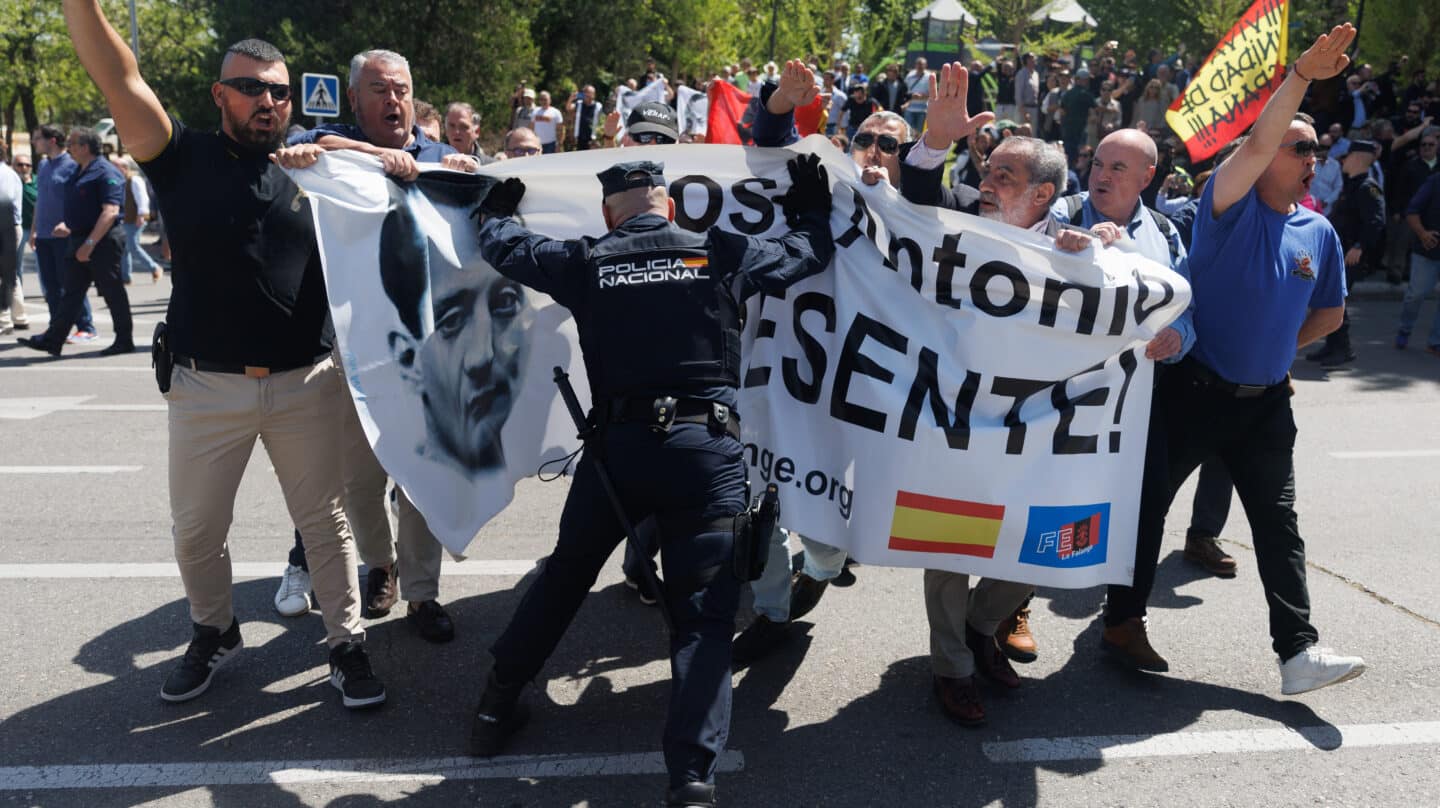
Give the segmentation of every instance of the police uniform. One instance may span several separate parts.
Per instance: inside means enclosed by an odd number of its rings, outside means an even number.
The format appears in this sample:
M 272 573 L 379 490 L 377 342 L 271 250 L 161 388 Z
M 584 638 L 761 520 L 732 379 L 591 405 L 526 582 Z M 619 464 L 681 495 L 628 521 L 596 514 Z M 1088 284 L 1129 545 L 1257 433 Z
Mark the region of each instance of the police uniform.
M 760 239 L 723 232 L 691 233 L 653 212 L 633 216 L 602 237 L 560 242 L 531 233 L 507 215 L 488 216 L 480 227 L 481 253 L 500 273 L 553 297 L 574 314 L 592 396 L 591 420 L 600 428 L 580 458 L 561 518 L 558 544 L 492 649 L 495 662 L 472 734 L 472 753 L 493 755 L 524 719 L 519 689 L 540 672 L 624 532 L 597 475 L 596 460 L 603 461 L 632 524 L 654 515 L 660 535 L 666 604 L 674 624 L 671 640 L 672 689 L 663 747 L 672 790 L 711 789 L 717 760 L 727 739 L 730 713 L 731 639 L 741 584 L 732 571 L 733 517 L 746 507 L 747 484 L 735 407 L 740 367 L 741 301 L 760 291 L 773 294 L 824 269 L 834 251 L 828 223 L 829 195 L 821 169 L 815 168 L 824 200 L 791 217 L 791 233 L 779 239 Z M 663 187 L 663 164 L 644 161 L 618 164 L 599 175 L 606 196 L 636 188 Z M 667 429 L 652 428 L 660 397 L 675 397 L 676 422 Z
M 1346 267 L 1347 286 L 1352 286 L 1356 281 L 1381 268 L 1385 243 L 1386 209 L 1383 189 L 1368 171 L 1360 175 L 1344 177 L 1341 191 L 1330 211 L 1329 218 L 1339 237 L 1343 252 L 1358 246 L 1363 252 L 1357 265 Z M 1308 357 L 1327 363 L 1337 364 L 1354 358 L 1349 332 L 1348 310 L 1341 327 L 1327 336 L 1321 351 Z M 1350 152 L 1376 153 L 1376 145 L 1368 141 L 1351 141 Z

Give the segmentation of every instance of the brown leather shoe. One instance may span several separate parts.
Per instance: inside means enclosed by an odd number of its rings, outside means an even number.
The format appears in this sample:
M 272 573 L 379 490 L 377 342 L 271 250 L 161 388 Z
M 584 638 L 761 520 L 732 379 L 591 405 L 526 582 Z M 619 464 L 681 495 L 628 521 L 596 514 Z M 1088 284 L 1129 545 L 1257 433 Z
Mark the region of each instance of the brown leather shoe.
M 1000 649 L 993 635 L 983 635 L 966 623 L 966 643 L 972 652 L 977 672 L 993 682 L 1009 689 L 1019 688 L 1021 684 L 1020 679 Z
M 1137 670 L 1156 672 L 1165 672 L 1169 670 L 1168 662 L 1156 652 L 1149 643 L 1144 618 L 1131 618 L 1116 626 L 1106 626 L 1102 633 L 1102 648 L 1118 663 Z
M 1225 578 L 1235 577 L 1237 569 L 1237 561 L 1223 550 L 1215 537 L 1200 533 L 1191 532 L 1187 534 L 1184 555 L 1185 559 L 1205 569 L 1213 575 Z
M 370 567 L 367 574 L 365 597 L 363 605 L 364 617 L 373 619 L 386 616 L 395 605 L 398 598 L 396 563 L 385 567 Z
M 973 677 L 956 678 L 933 675 L 933 688 L 942 710 L 950 719 L 963 726 L 970 727 L 977 727 L 985 724 L 985 715 Z
M 1028 623 L 1030 612 L 1028 606 L 1023 606 L 999 624 L 994 636 L 1002 652 L 1011 660 L 1022 663 L 1033 663 L 1038 657 L 1038 646 L 1030 630 Z

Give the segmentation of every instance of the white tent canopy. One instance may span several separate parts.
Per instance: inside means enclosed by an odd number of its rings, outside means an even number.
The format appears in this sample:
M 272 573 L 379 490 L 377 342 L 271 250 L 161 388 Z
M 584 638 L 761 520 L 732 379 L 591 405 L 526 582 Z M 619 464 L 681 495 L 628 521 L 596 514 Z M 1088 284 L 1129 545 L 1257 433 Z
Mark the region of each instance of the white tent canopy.
M 968 25 L 978 25 L 978 20 L 959 4 L 958 0 L 935 0 L 912 15 L 912 20 L 924 20 L 928 18 L 935 21 L 944 22 L 961 22 Z
M 1057 23 L 1066 24 L 1082 23 L 1091 28 L 1098 27 L 1098 22 L 1074 0 L 1053 0 L 1030 16 L 1030 20 L 1034 22 L 1052 21 Z

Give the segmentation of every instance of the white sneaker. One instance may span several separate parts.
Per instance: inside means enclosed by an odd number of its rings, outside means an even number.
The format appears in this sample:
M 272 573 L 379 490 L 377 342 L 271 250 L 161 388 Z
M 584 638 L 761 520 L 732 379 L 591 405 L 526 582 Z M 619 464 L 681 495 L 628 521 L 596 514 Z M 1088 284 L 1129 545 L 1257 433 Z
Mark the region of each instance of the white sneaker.
M 1310 647 L 1280 664 L 1282 679 L 1282 695 L 1293 695 L 1308 692 L 1356 678 L 1365 672 L 1366 666 L 1362 658 L 1353 656 L 1342 656 L 1326 648 Z
M 293 565 L 288 565 L 274 599 L 275 608 L 284 617 L 294 617 L 308 613 L 311 607 L 310 595 L 312 584 L 308 571 Z

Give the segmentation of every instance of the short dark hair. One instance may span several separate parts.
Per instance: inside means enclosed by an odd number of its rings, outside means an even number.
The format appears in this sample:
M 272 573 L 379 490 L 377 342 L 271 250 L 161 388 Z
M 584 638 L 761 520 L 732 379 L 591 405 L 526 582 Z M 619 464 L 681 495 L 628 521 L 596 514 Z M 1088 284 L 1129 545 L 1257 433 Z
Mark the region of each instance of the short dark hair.
M 428 287 L 428 251 L 425 237 L 404 195 L 391 183 L 391 208 L 381 225 L 379 250 L 382 287 L 394 305 L 403 324 L 415 339 L 423 338 L 421 305 Z
M 53 124 L 42 124 L 37 130 L 43 138 L 55 140 L 62 148 L 66 143 L 67 137 L 64 129 L 57 125 Z
M 240 55 L 257 61 L 269 63 L 286 61 L 282 53 L 275 45 L 257 38 L 247 38 L 234 43 L 227 48 L 226 55 Z
M 99 157 L 102 153 L 102 141 L 94 129 L 87 127 L 73 127 L 69 134 L 69 142 L 86 146 L 92 155 Z

